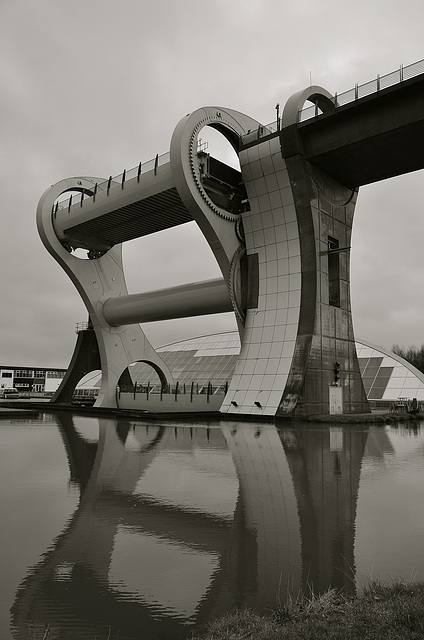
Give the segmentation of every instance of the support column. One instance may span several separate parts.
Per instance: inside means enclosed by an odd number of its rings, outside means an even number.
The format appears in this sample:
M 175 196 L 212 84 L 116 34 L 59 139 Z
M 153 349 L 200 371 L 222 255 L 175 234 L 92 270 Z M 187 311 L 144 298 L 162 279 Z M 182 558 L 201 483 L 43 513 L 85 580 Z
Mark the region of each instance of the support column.
M 315 87 L 290 99 L 283 113 L 283 128 L 279 135 L 257 136 L 240 151 L 240 162 L 251 210 L 242 214 L 247 256 L 257 258 L 259 281 L 257 304 L 247 309 L 240 356 L 221 411 L 238 414 L 286 416 L 316 414 L 329 414 L 329 386 L 335 384 L 343 389 L 343 413 L 369 413 L 369 406 L 363 386 L 357 359 L 351 315 L 349 259 L 352 226 L 357 189 L 350 190 L 305 161 L 297 128 L 298 111 L 306 99 L 316 100 L 323 110 L 334 103 L 326 90 Z
M 153 367 L 158 374 L 164 386 L 173 381 L 171 372 L 147 339 L 139 325 L 126 325 L 114 327 L 107 322 L 103 313 L 103 307 L 106 300 L 114 296 L 128 295 L 128 291 L 126 285 L 122 257 L 122 244 L 118 244 L 105 251 L 93 251 L 90 259 L 81 259 L 72 254 L 58 239 L 54 227 L 55 201 L 66 191 L 81 191 L 92 196 L 101 179 L 82 177 L 62 180 L 51 187 L 41 197 L 37 210 L 37 225 L 40 236 L 47 250 L 62 267 L 77 289 L 87 309 L 94 331 L 100 357 L 102 376 L 99 394 L 94 406 L 116 408 L 116 388 L 121 376 L 130 364 L 136 361 L 144 361 Z M 76 371 L 70 374 L 75 380 L 80 374 Z M 73 362 L 74 366 L 79 366 L 77 357 Z M 67 394 L 71 393 L 69 384 Z

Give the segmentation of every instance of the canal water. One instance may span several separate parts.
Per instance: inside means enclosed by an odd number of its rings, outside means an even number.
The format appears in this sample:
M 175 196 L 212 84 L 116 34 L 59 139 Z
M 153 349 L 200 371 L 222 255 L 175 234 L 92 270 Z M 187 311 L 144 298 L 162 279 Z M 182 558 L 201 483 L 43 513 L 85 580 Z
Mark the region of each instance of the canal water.
M 29 419 L 0 420 L 0 571 L 0 638 L 4 640 L 55 639 L 95 640 L 154 640 L 186 638 L 207 620 L 237 606 L 265 610 L 301 593 L 318 593 L 332 587 L 352 592 L 372 579 L 424 580 L 424 424 L 379 426 L 341 426 L 299 424 L 277 428 L 273 425 L 231 422 L 189 424 L 131 421 L 75 416 L 66 413 Z

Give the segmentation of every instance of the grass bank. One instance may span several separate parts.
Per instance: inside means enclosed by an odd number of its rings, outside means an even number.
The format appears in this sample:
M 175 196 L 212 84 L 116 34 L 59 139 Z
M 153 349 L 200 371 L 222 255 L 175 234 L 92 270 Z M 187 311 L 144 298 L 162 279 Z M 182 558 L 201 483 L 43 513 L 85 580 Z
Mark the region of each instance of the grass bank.
M 195 636 L 192 640 L 381 640 L 424 640 L 424 583 L 410 584 L 396 583 L 388 587 L 374 582 L 355 596 L 346 597 L 333 590 L 327 592 L 321 596 L 289 602 L 286 606 L 279 607 L 265 615 L 261 615 L 249 610 L 236 611 L 211 622 L 203 635 Z

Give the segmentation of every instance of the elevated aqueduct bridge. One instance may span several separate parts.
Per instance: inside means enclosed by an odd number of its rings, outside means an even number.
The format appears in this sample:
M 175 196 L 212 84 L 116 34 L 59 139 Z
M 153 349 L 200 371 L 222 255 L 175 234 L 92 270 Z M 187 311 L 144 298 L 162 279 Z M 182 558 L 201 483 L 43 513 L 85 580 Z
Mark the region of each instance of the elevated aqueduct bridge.
M 138 323 L 233 310 L 237 320 L 241 344 L 240 356 L 219 411 L 224 413 L 284 416 L 334 412 L 355 413 L 369 411 L 357 361 L 351 315 L 349 257 L 353 217 L 359 186 L 424 168 L 424 60 L 336 96 L 314 85 L 291 96 L 277 121 L 266 127 L 247 115 L 221 107 L 203 107 L 184 117 L 175 128 L 168 153 L 114 178 L 78 177 L 65 179 L 50 187 L 41 198 L 37 212 L 37 226 L 44 245 L 73 281 L 87 308 L 93 330 L 78 344 L 67 374 L 54 401 L 69 399 L 80 377 L 92 368 L 101 368 L 102 380 L 96 407 L 117 407 L 116 387 L 133 361 L 148 362 L 159 375 L 164 391 L 173 380 L 171 372 L 146 337 Z M 129 295 L 123 270 L 122 249 L 123 242 L 195 220 L 220 266 L 222 279 Z M 224 136 L 238 154 L 241 173 L 212 157 L 198 145 L 203 127 L 211 127 Z M 88 260 L 73 254 L 80 248 L 87 250 Z M 68 201 L 62 200 L 65 192 L 73 192 Z

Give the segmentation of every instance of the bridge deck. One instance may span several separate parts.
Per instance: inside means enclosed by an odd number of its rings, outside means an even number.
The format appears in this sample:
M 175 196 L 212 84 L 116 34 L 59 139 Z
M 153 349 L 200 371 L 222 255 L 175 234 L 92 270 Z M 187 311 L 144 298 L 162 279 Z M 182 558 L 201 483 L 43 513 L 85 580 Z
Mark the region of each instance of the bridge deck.
M 109 191 L 105 188 L 97 192 L 95 199 L 91 197 L 83 200 L 82 204 L 76 203 L 69 208 L 57 209 L 55 227 L 57 234 L 71 244 L 88 248 L 107 249 L 116 244 L 147 235 L 189 222 L 193 219 L 174 186 L 169 162 L 156 169 L 126 181 L 123 187 L 113 182 Z
M 305 158 L 326 173 L 351 188 L 375 182 L 424 168 L 424 155 L 422 151 L 424 144 L 424 74 L 368 96 L 310 120 L 297 124 L 297 130 L 302 140 Z
M 279 129 L 277 122 L 245 136 L 243 142 L 246 147 L 261 142 L 264 136 L 281 136 L 283 154 L 285 158 L 301 153 L 311 163 L 346 186 L 353 188 L 424 168 L 424 73 L 417 75 L 316 116 Z M 162 163 L 154 165 L 154 161 L 145 164 L 147 171 L 122 183 L 113 181 L 109 190 L 103 183 L 94 198 L 90 197 L 72 206 L 58 209 L 55 213 L 55 229 L 61 239 L 71 245 L 97 250 L 107 250 L 113 245 L 189 222 L 194 219 L 180 198 L 173 181 L 169 154 L 164 154 Z M 228 189 L 242 199 L 237 176 L 227 176 L 224 171 L 233 171 L 215 160 L 210 175 L 203 186 L 215 193 L 214 197 L 219 206 L 225 206 Z

